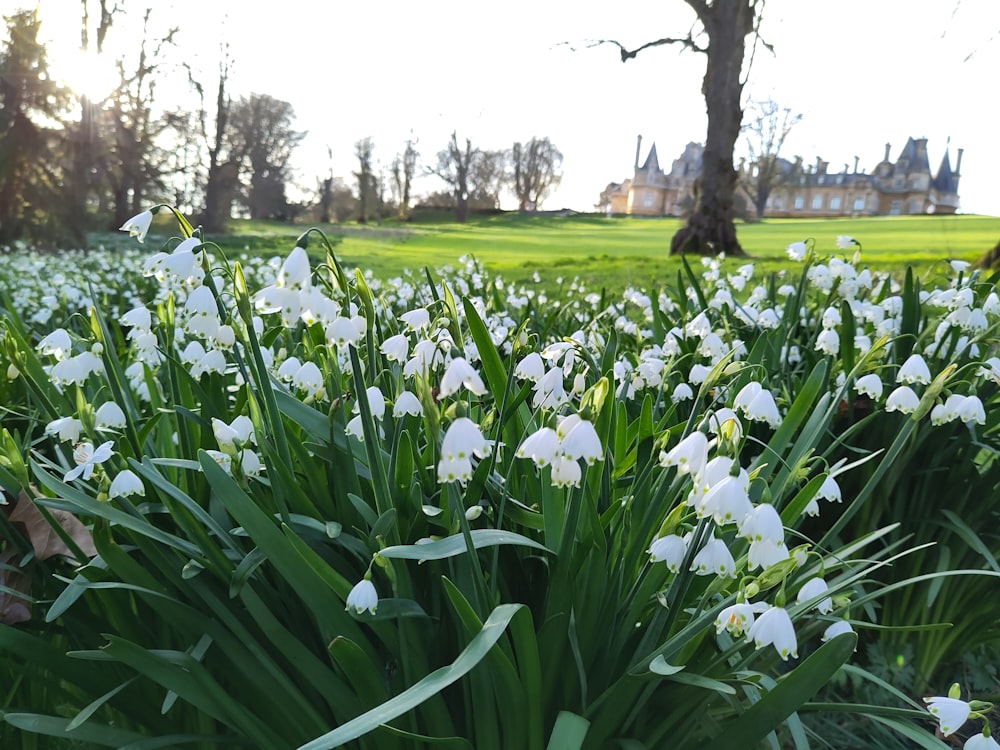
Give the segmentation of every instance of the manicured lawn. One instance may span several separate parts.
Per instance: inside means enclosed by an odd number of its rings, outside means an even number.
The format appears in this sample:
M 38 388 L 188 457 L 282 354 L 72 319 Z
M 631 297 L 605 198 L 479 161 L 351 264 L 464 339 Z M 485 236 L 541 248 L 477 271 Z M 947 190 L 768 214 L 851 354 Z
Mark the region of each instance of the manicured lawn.
M 459 257 L 470 254 L 514 284 L 529 283 L 536 270 L 549 284 L 558 276 L 569 278 L 579 276 L 593 286 L 621 288 L 629 284 L 651 287 L 673 282 L 681 261 L 667 255 L 670 238 L 680 224 L 680 219 L 608 218 L 596 215 L 553 216 L 522 216 L 514 213 L 491 216 L 475 216 L 462 226 L 437 213 L 410 223 L 385 222 L 382 226 L 326 225 L 323 230 L 340 241 L 336 251 L 346 265 L 364 267 L 380 278 L 390 278 L 406 271 L 455 264 Z M 934 264 L 946 258 L 974 261 L 1000 240 L 1000 217 L 938 215 L 849 219 L 776 219 L 738 227 L 738 237 L 761 273 L 792 267 L 784 252 L 789 243 L 813 237 L 820 252 L 836 253 L 836 235 L 850 235 L 862 244 L 861 265 L 877 270 L 900 271 L 911 264 L 921 273 L 935 273 Z M 264 254 L 287 254 L 297 236 L 309 226 L 264 222 L 234 221 L 230 236 L 213 238 L 229 253 L 246 250 Z M 317 259 L 321 253 L 317 241 L 308 248 Z

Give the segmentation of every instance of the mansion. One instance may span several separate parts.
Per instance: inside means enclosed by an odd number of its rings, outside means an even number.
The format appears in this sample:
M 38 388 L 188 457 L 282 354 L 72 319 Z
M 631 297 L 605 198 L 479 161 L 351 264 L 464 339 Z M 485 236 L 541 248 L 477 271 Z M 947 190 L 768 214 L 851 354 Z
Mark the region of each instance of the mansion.
M 958 188 L 963 149 L 958 149 L 956 164 L 952 169 L 947 149 L 936 173 L 932 174 L 927 152 L 927 139 L 910 137 L 894 162 L 890 160 L 891 145 L 886 143 L 884 158 L 870 173 L 859 171 L 857 156 L 852 170 L 845 164 L 842 173 L 829 172 L 829 163 L 817 158 L 816 164 L 804 166 L 800 157 L 793 161 L 778 157 L 779 175 L 765 206 L 764 217 L 836 217 L 941 213 L 954 214 L 960 207 Z M 617 215 L 682 216 L 693 207 L 695 182 L 700 173 L 703 145 L 690 142 L 666 173 L 660 166 L 654 143 L 640 167 L 642 138 L 638 137 L 633 177 L 621 183 L 610 183 L 601 194 L 598 209 Z M 737 190 L 737 204 L 742 202 L 745 215 L 753 212 L 753 202 L 744 187 Z M 741 164 L 739 168 L 741 186 L 756 179 L 753 167 Z

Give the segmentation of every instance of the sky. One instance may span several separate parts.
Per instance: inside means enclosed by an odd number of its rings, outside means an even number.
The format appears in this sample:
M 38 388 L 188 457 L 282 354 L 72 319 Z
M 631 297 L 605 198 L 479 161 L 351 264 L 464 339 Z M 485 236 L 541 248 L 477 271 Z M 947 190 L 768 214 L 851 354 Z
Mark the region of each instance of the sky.
M 308 188 L 331 167 L 350 183 L 356 140 L 371 136 L 377 160 L 387 165 L 414 138 L 423 164 L 432 164 L 453 131 L 479 148 L 500 149 L 534 137 L 548 137 L 564 155 L 562 182 L 542 208 L 592 210 L 606 184 L 632 176 L 637 136 L 643 135 L 643 155 L 655 141 L 661 166 L 668 167 L 689 141 L 703 142 L 707 119 L 700 90 L 705 56 L 672 47 L 650 49 L 624 64 L 612 45 L 592 46 L 593 39 L 614 39 L 631 48 L 661 36 L 684 36 L 695 19 L 683 0 L 636 0 L 626 3 L 588 0 L 497 0 L 491 3 L 450 0 L 347 2 L 343 0 L 284 0 L 273 5 L 229 0 L 121 0 L 130 15 L 117 18 L 106 47 L 107 58 L 137 48 L 142 11 L 151 6 L 150 26 L 154 34 L 175 24 L 180 27 L 171 55 L 197 69 L 208 90 L 213 90 L 221 42 L 228 43 L 233 62 L 231 94 L 265 93 L 293 104 L 297 129 L 309 131 L 294 157 L 297 182 Z M 758 46 L 749 67 L 743 101 L 770 98 L 802 115 L 781 152 L 811 164 L 820 156 L 837 172 L 858 157 L 860 169 L 873 170 L 889 143 L 893 161 L 909 137 L 927 137 L 931 167 L 935 172 L 949 144 L 952 167 L 963 148 L 960 191 L 963 212 L 1000 215 L 997 77 L 1000 72 L 1000 0 L 767 0 L 760 33 L 775 53 Z M 70 83 L 107 78 L 79 56 L 80 0 L 37 0 L 54 74 Z M 159 90 L 163 103 L 198 105 L 177 71 L 176 82 Z M 440 188 L 434 177 L 424 177 L 415 184 L 417 194 Z M 0 0 L 3 14 L 31 0 Z

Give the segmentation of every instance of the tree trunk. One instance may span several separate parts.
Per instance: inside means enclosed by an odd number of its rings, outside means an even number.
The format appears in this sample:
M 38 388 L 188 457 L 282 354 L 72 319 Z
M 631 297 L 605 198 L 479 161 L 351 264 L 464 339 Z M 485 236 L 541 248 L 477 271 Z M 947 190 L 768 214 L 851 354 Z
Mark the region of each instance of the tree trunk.
M 734 198 L 737 185 L 737 175 L 733 161 L 734 147 L 739 135 L 742 118 L 741 100 L 742 84 L 740 80 L 745 48 L 745 38 L 753 29 L 754 13 L 749 0 L 717 0 L 713 5 L 700 7 L 699 14 L 709 38 L 706 71 L 702 88 L 706 103 L 708 123 L 701 175 L 696 184 L 695 206 L 687 224 L 672 237 L 670 254 L 687 253 L 710 255 L 722 253 L 733 256 L 747 257 L 737 240 L 734 222 Z

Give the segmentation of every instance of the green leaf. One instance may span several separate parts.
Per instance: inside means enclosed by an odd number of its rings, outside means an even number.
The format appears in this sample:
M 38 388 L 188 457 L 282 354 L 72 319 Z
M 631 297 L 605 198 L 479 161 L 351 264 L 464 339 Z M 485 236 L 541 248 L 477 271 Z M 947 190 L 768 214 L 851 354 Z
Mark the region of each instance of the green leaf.
M 673 675 L 683 670 L 685 666 L 676 666 L 668 664 L 666 660 L 662 655 L 659 655 L 651 661 L 649 668 L 651 672 L 658 675 L 667 676 Z
M 2 720 L 20 730 L 80 742 L 86 742 L 107 747 L 120 747 L 145 739 L 143 735 L 109 726 L 83 725 L 71 731 L 68 728 L 71 720 L 64 718 L 31 713 L 5 713 Z
M 340 746 L 365 734 L 415 708 L 464 676 L 486 656 L 502 635 L 511 619 L 524 604 L 504 604 L 494 609 L 480 631 L 452 663 L 434 671 L 400 694 L 332 731 L 300 746 L 299 750 L 326 750 Z
M 775 688 L 767 693 L 738 718 L 728 723 L 722 733 L 711 741 L 712 750 L 745 750 L 772 732 L 828 682 L 853 653 L 857 642 L 857 635 L 852 632 L 837 636 L 826 643 L 780 680 Z
M 439 540 L 420 545 L 400 545 L 385 548 L 378 553 L 384 557 L 417 560 L 437 560 L 455 556 L 467 552 L 467 547 L 464 535 L 456 534 Z M 475 549 L 503 545 L 515 545 L 529 547 L 550 553 L 553 552 L 543 545 L 517 533 L 502 530 L 488 529 L 477 529 L 470 532 Z
M 561 711 L 558 716 L 548 743 L 545 750 L 578 750 L 583 746 L 590 724 L 588 720 L 578 715 L 568 711 Z

